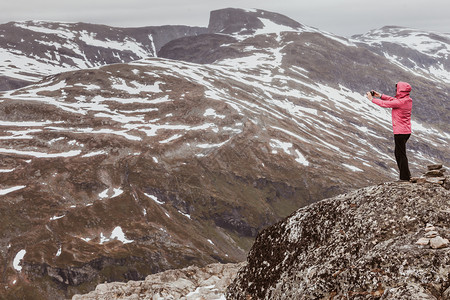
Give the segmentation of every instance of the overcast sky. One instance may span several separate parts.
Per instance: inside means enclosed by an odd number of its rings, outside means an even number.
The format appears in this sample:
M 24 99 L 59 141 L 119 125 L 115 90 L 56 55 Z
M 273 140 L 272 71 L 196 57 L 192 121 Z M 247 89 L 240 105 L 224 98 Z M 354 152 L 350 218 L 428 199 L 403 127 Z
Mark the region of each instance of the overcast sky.
M 388 25 L 395 25 L 440 32 L 450 33 L 450 0 L 380 0 L 376 1 L 352 0 L 0 0 L 0 24 L 6 23 L 10 21 L 41 20 L 75 22 L 84 22 L 109 25 L 119 27 L 133 27 L 163 25 L 183 25 L 208 26 L 209 11 L 228 7 L 243 8 L 257 8 L 283 14 L 303 24 L 311 26 L 340 35 L 349 36 L 362 33 Z

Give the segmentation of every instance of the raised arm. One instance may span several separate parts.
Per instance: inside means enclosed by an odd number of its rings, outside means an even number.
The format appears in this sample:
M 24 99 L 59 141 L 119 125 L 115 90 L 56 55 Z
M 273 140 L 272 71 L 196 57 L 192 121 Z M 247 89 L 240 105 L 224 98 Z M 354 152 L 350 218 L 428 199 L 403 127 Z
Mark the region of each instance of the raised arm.
M 391 101 L 395 99 L 396 99 L 396 98 L 386 95 L 382 94 L 380 97 L 381 99 L 387 101 Z
M 383 95 L 382 95 L 381 99 L 373 98 L 372 101 L 375 104 L 379 105 L 380 107 L 391 108 L 396 108 L 401 106 L 403 102 L 401 100 L 391 97 Z M 384 98 L 390 98 L 385 100 L 380 100 Z

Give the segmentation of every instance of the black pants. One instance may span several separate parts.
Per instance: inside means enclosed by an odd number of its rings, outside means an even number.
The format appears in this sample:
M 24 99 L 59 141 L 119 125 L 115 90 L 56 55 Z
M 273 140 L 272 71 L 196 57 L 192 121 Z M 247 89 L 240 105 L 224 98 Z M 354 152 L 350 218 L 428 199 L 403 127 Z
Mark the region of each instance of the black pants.
M 395 145 L 395 156 L 398 168 L 399 168 L 400 174 L 400 180 L 409 180 L 411 177 L 410 171 L 408 165 L 408 160 L 406 154 L 406 143 L 410 136 L 410 134 L 396 134 L 394 135 Z

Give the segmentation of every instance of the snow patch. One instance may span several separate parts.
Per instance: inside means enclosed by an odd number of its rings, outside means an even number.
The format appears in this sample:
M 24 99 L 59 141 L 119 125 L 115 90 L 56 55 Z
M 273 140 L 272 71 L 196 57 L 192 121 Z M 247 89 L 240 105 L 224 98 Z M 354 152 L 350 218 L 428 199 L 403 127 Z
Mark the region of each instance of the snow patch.
M 177 134 L 175 135 L 170 137 L 164 140 L 158 142 L 161 144 L 165 144 L 177 139 L 183 136 L 182 134 Z
M 227 116 L 223 115 L 218 115 L 214 109 L 210 108 L 207 108 L 203 116 L 208 117 L 206 116 L 211 116 L 215 118 L 218 118 L 223 119 Z
M 165 202 L 159 201 L 157 197 L 153 195 L 145 193 L 144 194 L 144 195 L 151 199 L 158 204 L 163 205 L 161 204 L 165 204 Z
M 355 172 L 363 172 L 363 170 L 352 165 L 347 164 L 343 163 L 342 165 L 347 168 Z
M 123 192 L 124 191 L 120 188 L 112 188 L 114 189 L 109 188 L 107 189 L 106 189 L 98 195 L 100 199 L 109 198 L 113 198 L 118 196 L 122 194 Z M 112 193 L 112 194 L 110 197 L 109 195 Z
M 100 151 L 96 151 L 92 152 L 82 155 L 83 158 L 91 157 L 100 155 L 107 154 L 104 150 L 98 150 Z
M 64 137 L 60 137 L 58 138 L 53 139 L 49 141 L 48 140 L 48 144 L 52 145 L 54 143 L 58 141 L 63 140 L 66 138 Z
M 286 154 L 291 155 L 290 147 L 291 149 L 293 145 L 293 144 L 289 142 L 282 142 L 278 140 L 274 139 L 271 139 L 270 145 L 274 148 L 278 148 L 283 150 Z M 275 152 L 274 154 L 276 154 Z
M 72 150 L 67 152 L 57 153 L 45 153 L 33 151 L 28 151 L 18 150 L 14 149 L 0 148 L 0 153 L 6 153 L 20 155 L 27 156 L 31 156 L 39 158 L 48 158 L 69 157 L 73 157 L 79 155 L 81 152 L 81 150 Z
M 295 160 L 299 163 L 305 166 L 309 166 L 309 163 L 304 156 L 299 150 L 295 149 L 295 153 L 297 154 L 297 158 Z
M 191 219 L 191 216 L 189 214 L 181 212 L 182 211 L 178 210 L 179 213 L 184 216 L 190 219 Z
M 20 272 L 22 270 L 22 266 L 20 265 L 26 253 L 26 250 L 22 249 L 16 255 L 13 261 L 13 266 L 15 270 Z
M 134 242 L 134 240 L 129 240 L 126 238 L 124 233 L 121 227 L 119 226 L 118 226 L 114 228 L 109 238 L 103 235 L 103 233 L 100 234 L 100 244 L 103 244 L 112 240 L 116 239 L 120 241 L 124 244 L 126 244 Z
M 0 196 L 5 195 L 12 192 L 22 189 L 26 187 L 25 185 L 20 185 L 22 186 L 17 186 L 4 189 L 0 189 Z
M 213 144 L 200 144 L 196 146 L 199 148 L 206 149 L 211 148 L 220 147 L 226 144 L 229 140 L 227 140 L 221 143 Z
M 53 124 L 53 122 L 49 121 L 42 122 L 38 122 L 28 121 L 22 122 L 0 121 L 0 126 L 11 127 L 40 127 L 45 126 L 51 124 Z
M 58 216 L 54 216 L 50 218 L 50 221 L 57 220 L 62 218 L 65 217 L 65 213 L 64 215 Z
M 291 32 L 298 32 L 298 30 L 288 26 L 278 24 L 274 22 L 269 19 L 259 17 L 259 19 L 264 25 L 264 27 L 255 31 L 255 35 L 266 34 L 275 33 L 279 34 L 282 32 L 290 31 Z

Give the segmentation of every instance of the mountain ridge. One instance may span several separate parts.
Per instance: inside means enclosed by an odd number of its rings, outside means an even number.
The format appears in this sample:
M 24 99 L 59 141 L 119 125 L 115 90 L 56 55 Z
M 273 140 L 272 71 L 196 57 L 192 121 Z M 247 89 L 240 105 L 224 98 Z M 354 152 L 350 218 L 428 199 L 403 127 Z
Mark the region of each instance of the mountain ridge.
M 122 63 L 144 58 L 150 56 L 155 56 L 160 47 L 169 41 L 187 35 L 194 35 L 206 32 L 206 28 L 177 25 L 155 26 L 135 28 L 117 28 L 99 24 L 40 22 L 31 21 L 27 22 L 11 22 L 0 26 L 0 58 L 5 62 L 0 69 L 3 79 L 0 85 L 0 90 L 6 90 L 10 87 L 19 87 L 28 85 L 41 79 L 46 76 L 70 70 L 101 66 L 113 63 Z

